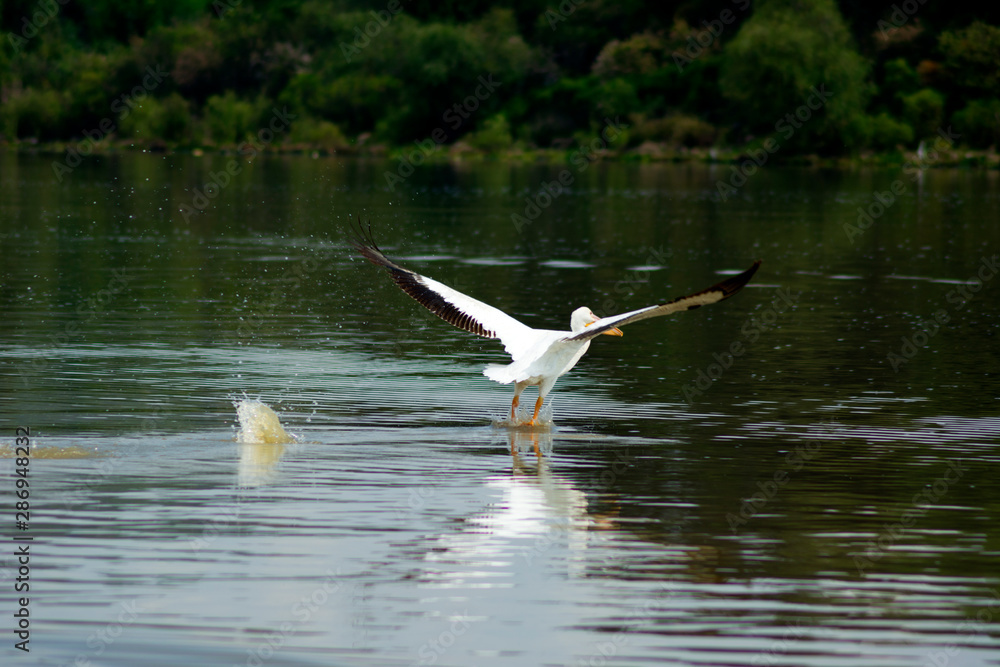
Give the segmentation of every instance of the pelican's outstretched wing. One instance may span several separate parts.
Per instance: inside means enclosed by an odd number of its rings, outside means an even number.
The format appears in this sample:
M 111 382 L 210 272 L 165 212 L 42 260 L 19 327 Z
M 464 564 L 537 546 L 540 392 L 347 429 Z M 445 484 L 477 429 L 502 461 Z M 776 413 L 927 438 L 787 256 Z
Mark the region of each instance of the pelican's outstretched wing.
M 697 293 L 677 298 L 665 303 L 621 314 L 600 319 L 580 333 L 566 338 L 566 340 L 577 341 L 590 339 L 611 329 L 645 319 L 693 309 L 724 300 L 736 294 L 748 283 L 761 264 L 759 259 L 747 270 Z
M 356 230 L 356 237 L 350 240 L 360 254 L 373 263 L 387 269 L 392 279 L 403 291 L 440 318 L 459 328 L 482 337 L 500 340 L 508 353 L 516 360 L 535 344 L 538 332 L 498 309 L 468 296 L 437 281 L 402 267 L 387 258 L 374 242 L 369 228 L 366 233 L 363 229 Z

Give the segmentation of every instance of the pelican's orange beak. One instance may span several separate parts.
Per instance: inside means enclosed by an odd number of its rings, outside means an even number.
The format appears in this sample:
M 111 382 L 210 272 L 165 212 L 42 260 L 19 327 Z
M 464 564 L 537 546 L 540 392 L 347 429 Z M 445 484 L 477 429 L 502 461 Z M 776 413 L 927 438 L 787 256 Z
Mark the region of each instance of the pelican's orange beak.
M 623 332 L 619 329 L 615 327 L 606 331 L 601 332 L 602 335 L 623 336 Z M 584 325 L 586 328 L 599 321 L 599 319 L 592 322 L 590 322 Z

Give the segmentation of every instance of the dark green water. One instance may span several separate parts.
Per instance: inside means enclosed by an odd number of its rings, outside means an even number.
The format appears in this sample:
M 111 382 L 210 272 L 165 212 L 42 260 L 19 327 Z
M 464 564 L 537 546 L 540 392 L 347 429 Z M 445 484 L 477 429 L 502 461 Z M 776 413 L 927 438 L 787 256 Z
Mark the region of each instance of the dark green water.
M 931 169 L 917 180 L 902 172 L 768 169 L 723 202 L 716 195 L 730 168 L 692 165 L 424 166 L 391 191 L 384 176 L 395 164 L 301 157 L 257 159 L 219 189 L 229 157 L 126 155 L 91 159 L 57 182 L 49 158 L 0 155 L 0 494 L 14 507 L 14 427 L 31 428 L 31 551 L 31 654 L 13 649 L 16 564 L 12 508 L 0 557 L 0 609 L 10 628 L 0 654 L 35 665 L 216 665 L 604 665 L 988 665 L 1000 663 L 1000 366 L 996 333 L 1000 324 L 1000 173 Z M 552 393 L 552 427 L 532 434 L 493 426 L 507 411 L 512 391 L 481 376 L 484 364 L 507 361 L 500 345 L 454 329 L 427 313 L 345 245 L 350 215 L 370 218 L 382 249 L 405 264 L 542 328 L 568 328 L 569 312 L 583 304 L 606 316 L 704 288 L 759 258 L 765 263 L 749 288 L 726 303 L 628 326 L 624 337 L 601 339 Z M 270 404 L 299 442 L 287 445 L 237 444 L 233 402 L 246 395 Z M 565 168 L 572 184 L 536 212 L 528 206 Z M 880 214 L 857 229 L 858 207 Z

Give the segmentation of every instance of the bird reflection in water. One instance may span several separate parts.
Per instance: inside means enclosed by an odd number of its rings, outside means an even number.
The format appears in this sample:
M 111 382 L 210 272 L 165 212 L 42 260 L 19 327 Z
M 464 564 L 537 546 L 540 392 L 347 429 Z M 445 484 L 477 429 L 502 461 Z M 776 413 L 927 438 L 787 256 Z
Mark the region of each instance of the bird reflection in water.
M 557 543 L 569 550 L 570 573 L 581 574 L 589 568 L 605 572 L 609 568 L 621 567 L 622 557 L 618 554 L 594 555 L 610 546 L 652 548 L 654 556 L 644 565 L 650 577 L 661 577 L 667 567 L 705 583 L 722 581 L 717 571 L 722 554 L 716 546 L 692 543 L 688 534 L 695 521 L 691 514 L 695 509 L 680 501 L 676 507 L 663 510 L 655 523 L 623 520 L 621 498 L 618 493 L 619 479 L 634 463 L 634 456 L 619 450 L 599 474 L 569 475 L 551 472 L 555 439 L 578 440 L 581 434 L 561 433 L 556 428 L 507 428 L 507 437 L 512 458 L 512 470 L 509 478 L 490 484 L 505 488 L 504 500 L 472 519 L 476 525 L 507 526 L 505 536 L 535 536 L 520 553 L 529 563 L 550 552 Z M 590 496 L 579 488 L 582 482 Z M 572 566 L 579 561 L 590 565 Z
M 521 452 L 533 451 L 538 459 L 539 473 L 544 463 L 543 455 L 551 455 L 553 447 L 553 434 L 550 426 L 533 426 L 521 427 L 513 426 L 507 429 L 508 442 L 513 460 L 515 473 L 523 465 L 520 459 Z
M 587 495 L 568 478 L 552 472 L 549 458 L 553 450 L 554 432 L 550 428 L 505 428 L 502 434 L 510 449 L 513 465 L 509 474 L 492 475 L 485 480 L 485 487 L 501 493 L 498 499 L 463 520 L 461 531 L 438 536 L 438 546 L 427 555 L 430 561 L 469 565 L 475 563 L 489 572 L 504 562 L 504 567 L 518 569 L 517 563 L 531 563 L 542 557 L 560 562 L 574 575 L 582 574 L 582 555 L 597 537 L 594 531 L 613 526 L 613 519 L 590 514 Z

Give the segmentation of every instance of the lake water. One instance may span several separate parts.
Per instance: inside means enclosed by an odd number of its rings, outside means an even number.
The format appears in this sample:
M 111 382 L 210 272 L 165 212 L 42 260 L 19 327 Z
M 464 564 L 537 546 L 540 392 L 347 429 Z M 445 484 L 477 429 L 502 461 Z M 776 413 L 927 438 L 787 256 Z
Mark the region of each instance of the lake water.
M 768 167 L 722 199 L 717 183 L 730 181 L 730 166 L 597 164 L 588 168 L 484 163 L 420 167 L 402 183 L 386 184 L 395 163 L 301 156 L 261 158 L 225 175 L 229 157 L 132 154 L 90 159 L 56 181 L 51 158 L 0 154 L 0 489 L 7 512 L 0 566 L 3 665 L 672 665 L 973 666 L 1000 664 L 1000 279 L 1000 173 L 931 169 L 916 179 L 901 169 L 847 171 Z M 400 262 L 543 328 L 567 328 L 570 311 L 583 304 L 606 316 L 698 290 L 763 259 L 750 287 L 725 303 L 626 327 L 624 338 L 602 338 L 553 391 L 543 428 L 513 430 L 502 425 L 513 391 L 481 376 L 485 363 L 507 362 L 501 346 L 451 327 L 423 310 L 346 246 L 349 221 L 369 219 L 381 247 Z M 31 428 L 30 523 L 15 529 L 15 427 Z M 292 441 L 253 443 L 240 436 L 236 404 L 263 414 L 253 399 L 273 408 Z M 30 544 L 30 654 L 16 649 L 18 556 Z

